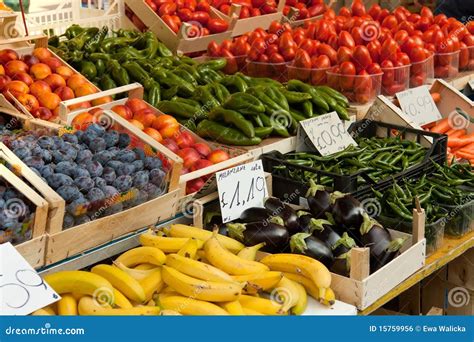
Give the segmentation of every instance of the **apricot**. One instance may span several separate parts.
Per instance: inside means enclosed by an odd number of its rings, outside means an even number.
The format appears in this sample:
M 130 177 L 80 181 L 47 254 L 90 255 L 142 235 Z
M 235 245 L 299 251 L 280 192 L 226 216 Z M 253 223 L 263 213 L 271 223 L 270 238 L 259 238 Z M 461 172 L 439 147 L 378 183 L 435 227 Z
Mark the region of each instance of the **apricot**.
M 29 68 L 27 64 L 20 60 L 12 60 L 5 65 L 5 73 L 11 77 L 18 73 L 22 73 L 20 72 L 27 73 L 29 69 Z
M 36 97 L 30 94 L 20 94 L 17 98 L 18 100 L 30 113 L 36 110 L 40 107 L 39 103 Z
M 96 88 L 92 85 L 88 83 L 86 83 L 75 89 L 74 90 L 76 97 L 80 97 L 93 94 L 97 92 Z
M 61 99 L 57 94 L 53 93 L 42 93 L 38 98 L 40 105 L 49 109 L 52 111 L 58 107 L 61 101 Z
M 64 87 L 66 86 L 66 82 L 64 78 L 62 76 L 53 73 L 44 79 L 45 82 L 50 86 L 53 91 L 58 88 L 60 87 Z
M 30 87 L 30 93 L 35 96 L 37 97 L 44 93 L 48 93 L 52 92 L 51 88 L 47 82 L 40 80 L 37 81 L 35 81 Z
M 74 76 L 74 71 L 68 67 L 63 65 L 60 66 L 55 69 L 56 74 L 57 74 L 61 76 L 66 80 L 68 80 L 73 74 Z
M 83 76 L 79 74 L 74 74 L 70 76 L 67 81 L 67 86 L 71 88 L 74 91 L 83 85 L 88 83 L 87 79 Z
M 46 60 L 45 59 L 53 56 L 51 52 L 46 48 L 42 47 L 34 49 L 33 54 L 33 56 L 37 57 L 40 61 Z
M 58 95 L 61 99 L 63 101 L 69 100 L 75 98 L 75 97 L 74 93 L 72 89 L 66 86 L 62 86 L 55 89 L 54 93 Z
M 30 73 L 33 77 L 34 79 L 39 80 L 43 80 L 53 73 L 52 72 L 51 68 L 47 65 L 43 63 L 37 63 L 30 68 Z

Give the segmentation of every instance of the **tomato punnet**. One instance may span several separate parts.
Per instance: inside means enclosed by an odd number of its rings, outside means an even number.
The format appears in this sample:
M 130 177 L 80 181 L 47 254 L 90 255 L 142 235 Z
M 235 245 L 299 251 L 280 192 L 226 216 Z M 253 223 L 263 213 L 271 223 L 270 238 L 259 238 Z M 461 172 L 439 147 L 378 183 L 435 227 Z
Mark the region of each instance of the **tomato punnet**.
M 366 11 L 365 6 L 362 0 L 354 0 L 352 4 L 351 9 L 352 15 L 357 16 L 362 16 L 366 14 Z
M 375 90 L 373 86 L 372 78 L 366 70 L 361 70 L 355 78 L 354 84 L 354 88 L 355 98 L 356 102 L 364 104 L 370 101 L 375 95 Z
M 330 46 L 326 44 L 322 44 L 318 47 L 318 51 L 317 51 L 320 55 L 324 55 L 328 56 L 331 62 L 331 64 L 336 64 L 337 60 L 337 52 Z
M 371 75 L 378 75 L 382 73 L 383 72 L 381 66 L 377 63 L 372 63 L 367 67 L 366 71 Z
M 391 86 L 394 82 L 394 73 L 395 75 L 394 69 L 393 71 L 394 66 L 393 62 L 387 59 L 388 60 L 384 60 L 381 64 L 381 67 L 383 72 L 382 81 L 382 86 L 387 87 Z
M 372 59 L 369 51 L 367 47 L 362 45 L 357 45 L 354 50 L 352 59 L 355 66 L 358 71 L 364 70 L 372 63 Z
M 380 59 L 382 62 L 394 56 L 397 52 L 399 48 L 397 43 L 393 38 L 389 38 L 383 43 L 381 48 Z

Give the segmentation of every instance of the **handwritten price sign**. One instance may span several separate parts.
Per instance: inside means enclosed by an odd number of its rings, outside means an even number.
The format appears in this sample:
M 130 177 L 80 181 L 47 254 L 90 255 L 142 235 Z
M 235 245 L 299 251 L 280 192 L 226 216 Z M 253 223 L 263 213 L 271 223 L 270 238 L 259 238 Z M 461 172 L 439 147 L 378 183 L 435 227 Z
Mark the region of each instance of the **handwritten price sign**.
M 262 162 L 261 159 L 250 163 L 234 167 L 230 169 L 216 173 L 216 177 L 220 202 L 220 205 L 223 223 L 227 223 L 240 217 L 241 213 L 246 209 L 252 207 L 263 207 L 264 200 L 268 195 L 267 185 L 265 180 Z
M 431 95 L 427 86 L 420 86 L 422 87 L 413 88 L 396 94 L 398 101 L 399 99 L 400 106 L 404 113 L 408 115 L 413 121 L 420 126 L 426 125 L 426 124 L 440 120 L 442 117 Z
M 339 118 L 336 112 L 332 112 L 302 121 L 300 121 L 300 125 L 298 129 L 297 138 L 297 152 L 310 151 L 316 149 L 323 156 L 330 155 L 341 151 L 351 145 L 357 146 L 357 144 L 347 131 L 344 124 Z
M 18 252 L 11 243 L 0 244 L 0 315 L 27 315 L 35 311 L 59 300 L 59 295 L 46 284 L 38 274 Z

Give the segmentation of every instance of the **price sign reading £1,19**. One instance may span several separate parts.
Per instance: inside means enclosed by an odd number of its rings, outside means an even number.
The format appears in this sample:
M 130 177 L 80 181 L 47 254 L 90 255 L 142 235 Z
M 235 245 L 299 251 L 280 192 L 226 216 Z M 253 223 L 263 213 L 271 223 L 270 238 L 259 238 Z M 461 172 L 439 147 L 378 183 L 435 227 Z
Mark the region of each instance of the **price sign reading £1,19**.
M 11 243 L 5 243 L 0 245 L 0 316 L 5 315 L 26 315 L 55 302 L 60 299 L 59 295 L 46 284 L 38 274 L 18 252 Z
M 263 207 L 264 200 L 268 195 L 267 185 L 265 180 L 262 162 L 261 159 L 247 164 L 237 166 L 227 170 L 216 173 L 216 177 L 220 203 L 221 212 L 223 223 L 227 223 L 240 217 L 241 213 L 246 209 L 252 207 Z
M 428 86 L 422 86 L 410 89 L 396 94 L 397 98 L 404 113 L 408 115 L 413 121 L 420 126 L 442 119 L 442 117 L 429 91 Z
M 298 152 L 315 150 L 314 148 L 323 156 L 327 156 L 341 151 L 351 145 L 357 146 L 357 144 L 347 131 L 343 123 L 338 116 L 336 112 L 332 112 L 302 121 L 300 123 L 297 134 L 297 150 Z

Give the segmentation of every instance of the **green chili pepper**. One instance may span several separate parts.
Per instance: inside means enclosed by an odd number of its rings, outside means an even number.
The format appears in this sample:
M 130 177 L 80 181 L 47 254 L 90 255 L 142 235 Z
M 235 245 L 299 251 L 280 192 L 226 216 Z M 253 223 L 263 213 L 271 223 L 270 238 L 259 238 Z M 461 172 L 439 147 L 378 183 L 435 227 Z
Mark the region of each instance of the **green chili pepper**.
M 246 120 L 244 116 L 236 111 L 220 108 L 215 108 L 210 112 L 208 116 L 210 120 L 219 121 L 219 120 L 232 125 L 242 131 L 247 137 L 252 138 L 255 136 L 255 131 L 254 127 L 250 121 Z
M 249 138 L 240 131 L 236 129 L 228 127 L 212 121 L 208 120 L 202 120 L 198 125 L 196 131 L 198 135 L 216 140 L 217 141 L 224 144 L 233 145 L 245 146 L 256 145 L 260 143 L 261 139 L 258 137 Z
M 108 28 L 107 26 L 103 26 L 94 36 L 84 45 L 84 48 L 85 52 L 89 53 L 93 53 L 97 51 L 98 51 L 99 48 L 105 37 L 107 36 L 108 32 Z
M 106 90 L 113 89 L 117 87 L 117 85 L 110 75 L 106 73 L 101 78 L 99 82 L 99 88 L 104 91 Z
M 264 113 L 266 109 L 263 103 L 259 99 L 255 97 L 250 94 L 238 92 L 231 95 L 224 104 L 224 108 L 234 110 L 239 112 L 245 115 L 256 115 L 260 113 Z

